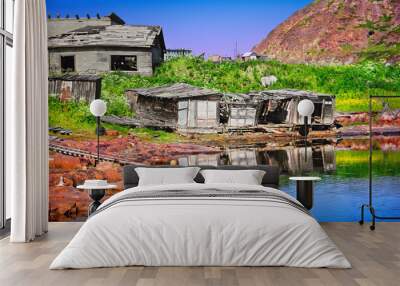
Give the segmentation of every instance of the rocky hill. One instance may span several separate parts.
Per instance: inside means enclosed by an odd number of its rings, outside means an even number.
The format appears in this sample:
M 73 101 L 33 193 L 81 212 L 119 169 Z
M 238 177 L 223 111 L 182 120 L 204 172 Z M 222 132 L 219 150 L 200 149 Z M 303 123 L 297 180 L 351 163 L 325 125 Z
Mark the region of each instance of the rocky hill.
M 252 49 L 256 52 L 285 62 L 296 63 L 302 62 L 321 63 L 352 63 L 362 59 L 369 59 L 400 62 L 400 0 L 315 0 L 314 2 L 294 14 L 276 28 L 263 40 Z

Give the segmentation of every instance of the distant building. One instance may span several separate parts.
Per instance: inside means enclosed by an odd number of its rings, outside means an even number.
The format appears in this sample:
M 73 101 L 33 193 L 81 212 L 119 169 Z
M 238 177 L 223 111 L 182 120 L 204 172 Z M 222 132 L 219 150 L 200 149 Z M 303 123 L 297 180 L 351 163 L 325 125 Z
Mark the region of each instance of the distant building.
M 228 56 L 222 56 L 222 62 L 227 61 L 232 61 L 232 58 Z
M 241 58 L 243 61 L 256 60 L 258 59 L 258 57 L 257 53 L 253 52 L 247 52 L 243 54 L 242 54 Z
M 220 63 L 226 61 L 230 61 L 233 59 L 230 57 L 217 55 L 213 55 L 208 57 L 208 60 L 215 63 Z
M 164 55 L 164 60 L 166 61 L 174 58 L 181 57 L 191 56 L 192 54 L 192 50 L 186 49 L 167 49 Z
M 49 56 L 49 69 L 50 73 L 65 73 L 94 74 L 111 71 L 121 71 L 150 76 L 153 74 L 154 68 L 164 60 L 164 55 L 166 51 L 162 28 L 158 26 L 130 25 L 125 25 L 124 21 L 114 14 L 104 17 L 97 16 L 93 18 L 88 17 L 84 18 L 49 18 L 48 21 L 49 38 L 48 42 Z
M 215 63 L 218 63 L 222 61 L 222 57 L 218 55 L 212 55 L 208 57 L 208 60 Z
M 264 55 L 260 55 L 255 52 L 251 51 L 252 52 L 247 52 L 243 54 L 240 56 L 241 60 L 245 61 L 254 60 L 266 60 L 270 59 L 268 57 Z

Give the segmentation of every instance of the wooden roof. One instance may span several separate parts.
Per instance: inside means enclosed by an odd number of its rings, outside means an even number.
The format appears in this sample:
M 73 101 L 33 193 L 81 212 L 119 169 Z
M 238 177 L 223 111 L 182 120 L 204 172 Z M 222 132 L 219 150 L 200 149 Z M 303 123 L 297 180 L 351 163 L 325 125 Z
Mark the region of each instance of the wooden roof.
M 100 16 L 99 12 L 93 17 L 92 17 L 88 14 L 85 16 L 75 15 L 71 17 L 67 16 L 65 18 L 61 18 L 58 14 L 55 18 L 50 15 L 52 14 L 48 14 L 48 21 L 68 21 L 83 20 L 81 21 L 90 20 L 111 20 L 114 24 L 125 25 L 125 21 L 116 14 L 117 13 L 112 12 L 111 14 L 104 16 Z
M 161 37 L 160 42 L 164 43 L 162 29 L 160 26 L 124 25 L 110 25 L 108 26 L 88 26 L 67 32 L 60 35 L 49 37 L 48 46 L 50 48 L 81 47 L 92 47 L 96 46 L 111 47 L 138 47 L 151 48 L 156 42 L 157 35 Z M 162 48 L 165 49 L 165 46 L 162 44 Z
M 227 93 L 226 95 L 225 93 L 223 98 L 225 102 L 234 103 L 245 103 L 254 104 L 254 102 L 251 102 L 252 98 L 250 95 L 246 94 L 239 94 Z
M 170 85 L 165 85 L 157 87 L 150 88 L 132 89 L 126 91 L 132 91 L 139 95 L 143 96 L 160 98 L 171 99 L 179 99 L 196 97 L 217 96 L 223 96 L 223 94 L 213 90 L 204 88 L 196 87 L 188 84 L 182 83 L 178 83 Z
M 53 76 L 49 77 L 49 80 L 54 80 L 71 81 L 96 81 L 101 79 L 101 76 L 95 75 L 94 74 L 88 75 L 69 74 L 68 74 L 64 74 L 66 75 L 57 76 Z
M 315 99 L 323 97 L 334 98 L 336 97 L 333 95 L 318 93 L 308 91 L 289 89 L 282 89 L 280 90 L 267 90 L 249 94 L 252 96 L 264 99 L 268 99 L 272 98 L 277 99 L 286 99 L 295 97 Z

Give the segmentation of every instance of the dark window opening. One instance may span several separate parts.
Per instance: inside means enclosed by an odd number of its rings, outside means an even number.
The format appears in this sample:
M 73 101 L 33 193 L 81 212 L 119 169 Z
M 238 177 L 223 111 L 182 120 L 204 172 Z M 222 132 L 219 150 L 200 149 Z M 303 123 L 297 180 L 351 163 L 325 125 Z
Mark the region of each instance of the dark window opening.
M 135 56 L 122 56 L 112 55 L 111 58 L 111 70 L 116 71 L 137 71 L 137 57 Z
M 75 72 L 75 56 L 61 56 L 61 69 L 62 73 Z

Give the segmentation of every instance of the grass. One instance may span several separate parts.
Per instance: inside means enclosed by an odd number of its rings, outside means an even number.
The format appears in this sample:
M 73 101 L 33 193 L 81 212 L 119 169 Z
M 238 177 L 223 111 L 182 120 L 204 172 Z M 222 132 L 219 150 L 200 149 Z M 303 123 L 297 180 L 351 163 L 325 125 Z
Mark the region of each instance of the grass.
M 337 65 L 323 66 L 300 64 L 285 64 L 275 61 L 225 62 L 217 64 L 197 58 L 178 58 L 165 63 L 158 68 L 153 77 L 145 77 L 120 73 L 112 73 L 104 74 L 103 81 L 103 97 L 118 99 L 120 103 L 126 89 L 133 88 L 157 86 L 165 84 L 182 82 L 201 87 L 211 88 L 222 92 L 241 93 L 264 90 L 260 82 L 261 76 L 274 75 L 278 77 L 278 82 L 269 89 L 281 89 L 286 88 L 306 90 L 336 95 L 337 101 L 337 110 L 348 112 L 368 111 L 368 95 L 400 95 L 400 65 L 385 66 L 379 63 L 367 62 L 351 65 Z M 381 109 L 380 103 L 374 103 L 375 110 Z M 400 107 L 400 99 L 394 102 L 394 107 Z
M 192 57 L 174 59 L 164 63 L 156 70 L 154 76 L 150 77 L 120 73 L 109 73 L 103 74 L 102 89 L 102 99 L 107 100 L 108 109 L 107 114 L 113 114 L 119 116 L 133 116 L 135 111 L 131 111 L 124 95 L 125 89 L 157 86 L 181 82 L 212 89 L 227 93 L 247 93 L 253 91 L 265 90 L 260 81 L 261 77 L 274 74 L 279 80 L 269 89 L 298 89 L 331 94 L 336 96 L 336 107 L 337 111 L 352 112 L 367 111 L 369 102 L 368 95 L 400 95 L 400 65 L 386 66 L 380 63 L 366 62 L 354 65 L 334 66 L 321 66 L 301 64 L 286 64 L 274 61 L 225 62 L 218 64 Z M 83 103 L 62 103 L 50 95 L 49 102 L 49 116 L 50 126 L 60 126 L 73 131 L 76 136 L 89 137 L 94 135 L 95 118 L 90 114 L 88 105 Z M 117 130 L 122 134 L 134 133 L 146 140 L 165 142 L 172 142 L 182 138 L 171 133 L 146 129 L 133 129 L 115 125 L 105 124 L 105 128 Z M 391 108 L 400 108 L 400 100 L 394 99 L 390 101 Z M 381 101 L 373 101 L 373 110 L 379 110 L 383 107 Z
M 364 50 L 362 51 L 360 55 L 362 59 L 367 60 L 383 60 L 394 57 L 400 55 L 400 43 L 391 45 L 384 44 L 382 43 L 383 44 L 378 44 L 372 45 Z
M 180 136 L 175 133 L 157 130 L 154 130 L 146 128 L 137 128 L 132 130 L 134 134 L 143 140 L 147 141 L 163 143 L 176 143 L 184 140 L 184 138 Z
M 363 151 L 344 150 L 340 151 L 336 151 L 336 162 L 337 168 L 336 173 L 338 177 L 345 178 L 355 178 L 353 177 L 363 178 L 367 177 L 369 173 L 368 167 L 369 155 L 369 151 Z M 377 150 L 373 152 L 372 160 L 373 162 L 373 176 L 399 176 L 399 172 L 398 167 L 400 164 L 400 152 L 384 152 Z
M 58 126 L 65 129 L 69 129 L 73 132 L 73 136 L 65 136 L 66 138 L 70 138 L 86 140 L 96 138 L 95 133 L 96 124 L 95 119 L 91 113 L 90 113 L 88 105 L 83 103 L 67 102 L 61 102 L 53 97 L 49 97 L 49 126 L 55 127 Z M 159 130 L 154 130 L 146 128 L 131 128 L 123 126 L 105 123 L 101 124 L 108 130 L 116 130 L 122 135 L 127 135 L 130 133 L 134 134 L 143 140 L 161 143 L 169 143 L 182 141 L 184 139 L 177 134 Z

